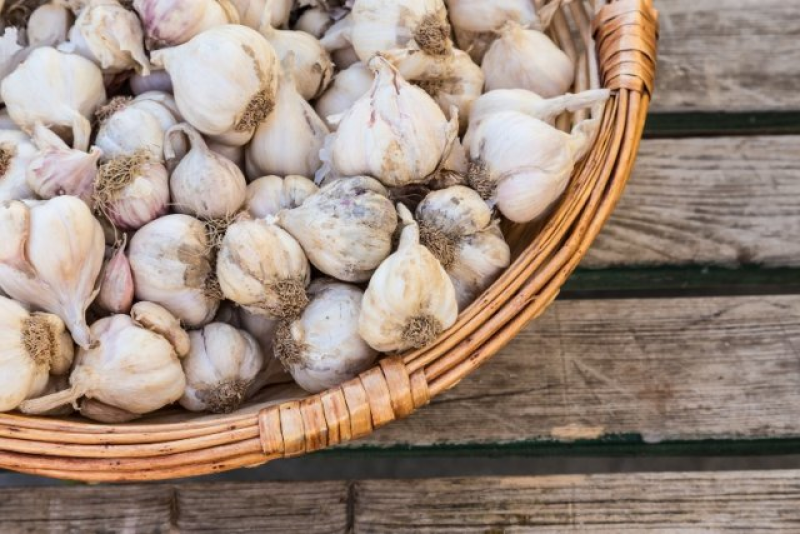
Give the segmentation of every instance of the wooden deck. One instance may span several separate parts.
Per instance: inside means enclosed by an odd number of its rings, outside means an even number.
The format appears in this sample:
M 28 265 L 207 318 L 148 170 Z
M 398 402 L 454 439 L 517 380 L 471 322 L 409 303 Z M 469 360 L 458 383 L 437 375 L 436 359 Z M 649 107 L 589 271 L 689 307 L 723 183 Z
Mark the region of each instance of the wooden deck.
M 487 365 L 413 418 L 390 426 L 333 454 L 356 458 L 366 455 L 479 455 L 626 454 L 800 453 L 800 90 L 799 2 L 780 0 L 656 0 L 663 21 L 658 91 L 634 178 L 621 205 L 583 265 L 551 310 Z M 0 533 L 19 532 L 434 532 L 438 533 L 601 532 L 800 531 L 800 470 L 543 477 L 215 484 L 207 483 L 114 487 L 17 487 L 0 489 Z

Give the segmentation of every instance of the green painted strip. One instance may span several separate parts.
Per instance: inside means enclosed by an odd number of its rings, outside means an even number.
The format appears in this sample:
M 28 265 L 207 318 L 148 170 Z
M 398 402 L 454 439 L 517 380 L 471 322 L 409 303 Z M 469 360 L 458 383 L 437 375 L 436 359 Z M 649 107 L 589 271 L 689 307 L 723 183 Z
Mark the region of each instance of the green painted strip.
M 665 137 L 730 135 L 744 135 L 793 134 L 800 133 L 800 111 L 788 111 L 786 112 L 726 113 L 654 113 L 649 116 L 646 127 L 645 136 L 650 138 Z

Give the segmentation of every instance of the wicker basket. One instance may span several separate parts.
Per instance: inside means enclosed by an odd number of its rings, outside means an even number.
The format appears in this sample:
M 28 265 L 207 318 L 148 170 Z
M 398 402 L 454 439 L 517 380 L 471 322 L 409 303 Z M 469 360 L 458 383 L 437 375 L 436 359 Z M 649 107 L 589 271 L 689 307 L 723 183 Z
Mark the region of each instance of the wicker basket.
M 377 428 L 412 414 L 483 364 L 552 303 L 613 210 L 629 178 L 642 133 L 654 81 L 658 19 L 651 0 L 573 1 L 563 6 L 553 25 L 551 36 L 579 66 L 576 91 L 604 86 L 615 92 L 603 111 L 601 131 L 592 150 L 576 170 L 564 199 L 544 222 L 525 226 L 506 225 L 505 231 L 515 253 L 515 263 L 482 297 L 461 315 L 456 325 L 430 347 L 404 356 L 386 359 L 359 378 L 330 391 L 303 399 L 251 405 L 239 413 L 228 416 L 190 418 L 169 422 L 154 420 L 115 426 L 96 425 L 76 420 L 0 415 L 0 468 L 57 478 L 96 482 L 170 479 L 256 466 L 277 458 L 297 456 L 368 435 Z M 559 124 L 566 129 L 583 114 L 563 117 Z

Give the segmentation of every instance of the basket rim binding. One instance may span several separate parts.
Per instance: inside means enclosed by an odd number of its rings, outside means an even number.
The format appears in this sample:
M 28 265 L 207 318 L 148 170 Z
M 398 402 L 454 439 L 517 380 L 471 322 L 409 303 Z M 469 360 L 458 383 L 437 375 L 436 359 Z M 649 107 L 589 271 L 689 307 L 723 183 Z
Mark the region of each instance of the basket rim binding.
M 536 234 L 528 227 L 511 228 L 515 240 L 529 243 L 516 260 L 488 291 L 459 316 L 458 323 L 429 347 L 400 357 L 387 358 L 358 378 L 332 390 L 303 399 L 265 408 L 254 414 L 235 414 L 217 419 L 165 424 L 104 425 L 0 413 L 0 468 L 37 475 L 88 482 L 118 482 L 174 479 L 260 465 L 274 459 L 297 456 L 368 435 L 375 429 L 408 416 L 457 383 L 503 348 L 526 324 L 542 314 L 557 297 L 560 288 L 580 262 L 615 207 L 628 180 L 639 145 L 654 84 L 658 33 L 658 14 L 650 0 L 573 1 L 564 4 L 553 23 L 552 37 L 579 67 L 576 90 L 605 87 L 614 93 L 603 111 L 600 132 L 590 152 L 576 168 L 565 196 Z M 572 38 L 569 19 L 588 53 L 580 55 Z M 538 8 L 546 0 L 535 0 Z

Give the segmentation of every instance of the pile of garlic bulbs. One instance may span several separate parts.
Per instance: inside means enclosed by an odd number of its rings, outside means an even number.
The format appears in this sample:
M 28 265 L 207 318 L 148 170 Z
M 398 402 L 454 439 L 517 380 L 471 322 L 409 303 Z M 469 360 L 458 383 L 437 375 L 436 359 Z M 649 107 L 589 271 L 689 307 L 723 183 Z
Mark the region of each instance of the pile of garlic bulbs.
M 229 413 L 278 382 L 293 380 L 307 392 L 320 392 L 356 377 L 384 356 L 424 347 L 435 341 L 511 264 L 511 251 L 500 228 L 501 219 L 523 224 L 543 217 L 564 193 L 574 168 L 592 144 L 607 91 L 572 94 L 576 65 L 543 33 L 561 1 L 555 0 L 537 12 L 531 0 L 9 0 L 3 3 L 0 52 L 0 341 L 0 411 L 46 414 L 73 410 L 100 422 L 126 422 L 175 404 L 196 412 Z M 568 133 L 553 126 L 561 114 L 592 108 Z

